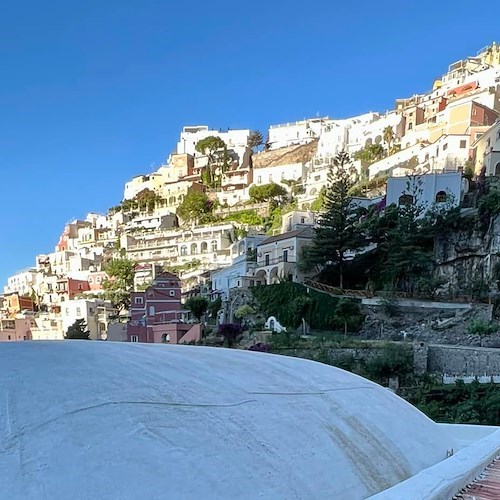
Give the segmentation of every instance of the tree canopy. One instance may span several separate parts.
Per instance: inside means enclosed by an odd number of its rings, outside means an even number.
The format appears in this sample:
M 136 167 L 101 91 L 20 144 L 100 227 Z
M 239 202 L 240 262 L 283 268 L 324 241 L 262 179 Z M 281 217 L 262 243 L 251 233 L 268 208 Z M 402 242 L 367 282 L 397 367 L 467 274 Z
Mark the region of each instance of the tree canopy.
M 105 291 L 105 297 L 113 302 L 113 304 L 120 309 L 128 309 L 130 306 L 130 294 L 133 290 L 134 286 L 135 270 L 135 262 L 126 258 L 117 258 L 112 260 L 106 267 L 106 271 L 108 278 L 103 281 L 102 285 Z
M 263 144 L 263 137 L 261 132 L 257 130 L 254 130 L 250 132 L 248 139 L 248 146 L 253 149 L 258 147 Z
M 230 165 L 230 159 L 225 142 L 220 137 L 214 136 L 209 136 L 199 141 L 195 146 L 196 151 L 207 156 L 207 165 L 201 172 L 202 183 L 210 187 L 215 187 L 221 184 L 222 176 Z
M 317 264 L 321 266 L 334 265 L 338 267 L 339 273 L 339 286 L 343 288 L 343 268 L 347 252 L 356 250 L 363 245 L 362 235 L 358 223 L 358 217 L 352 206 L 352 197 L 349 193 L 355 182 L 355 174 L 349 157 L 346 152 L 341 152 L 335 158 L 328 175 L 328 183 L 324 197 L 324 210 L 319 220 L 312 246 L 308 254 L 311 265 Z
M 204 297 L 199 296 L 195 296 L 190 298 L 186 301 L 185 305 L 192 313 L 195 318 L 200 321 L 208 308 L 208 300 Z
M 208 198 L 207 194 L 203 193 L 189 191 L 183 199 L 182 203 L 177 208 L 177 214 L 183 221 L 188 223 L 205 224 L 213 221 L 213 216 L 214 202 Z
M 69 326 L 65 335 L 65 339 L 75 339 L 90 340 L 90 332 L 87 328 L 87 326 L 84 319 L 77 319 L 73 324 Z
M 355 161 L 356 160 L 360 160 L 370 164 L 375 162 L 384 158 L 386 152 L 384 148 L 381 144 L 371 144 L 354 153 L 353 157 Z
M 270 183 L 263 185 L 253 185 L 249 190 L 249 194 L 251 199 L 256 202 L 275 201 L 281 201 L 288 196 L 287 190 L 282 186 L 278 184 L 274 183 Z

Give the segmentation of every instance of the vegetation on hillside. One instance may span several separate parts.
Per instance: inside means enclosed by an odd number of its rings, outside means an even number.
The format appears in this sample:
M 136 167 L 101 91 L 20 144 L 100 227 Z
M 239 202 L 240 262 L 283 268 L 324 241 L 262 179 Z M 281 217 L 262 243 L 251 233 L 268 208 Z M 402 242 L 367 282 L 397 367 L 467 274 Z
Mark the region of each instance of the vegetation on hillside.
M 112 302 L 114 306 L 120 309 L 129 309 L 130 305 L 130 294 L 133 290 L 134 286 L 135 270 L 135 262 L 126 258 L 117 258 L 110 261 L 105 270 L 108 277 L 103 281 L 102 286 L 105 291 L 104 297 Z
M 65 335 L 66 339 L 90 340 L 90 332 L 87 328 L 87 326 L 84 319 L 77 319 L 73 324 L 69 326 Z

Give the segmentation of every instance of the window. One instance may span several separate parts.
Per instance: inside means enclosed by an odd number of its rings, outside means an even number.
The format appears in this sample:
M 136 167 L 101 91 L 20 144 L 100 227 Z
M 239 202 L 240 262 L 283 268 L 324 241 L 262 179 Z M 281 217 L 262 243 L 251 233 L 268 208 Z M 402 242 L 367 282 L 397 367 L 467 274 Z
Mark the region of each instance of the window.
M 439 191 L 436 195 L 436 200 L 435 198 L 436 203 L 444 203 L 448 200 L 448 196 L 446 192 L 444 191 Z
M 138 305 L 143 305 L 144 301 L 143 302 L 143 297 L 135 297 L 135 304 Z
M 285 172 L 281 172 L 281 179 L 283 180 L 285 177 Z
M 284 250 L 283 251 L 283 262 L 288 262 L 288 250 L 286 249 Z
M 270 254 L 265 254 L 265 264 L 267 267 L 270 263 Z
M 260 184 L 262 183 L 262 177 L 259 175 L 257 179 L 257 183 Z
M 169 293 L 170 296 L 173 297 L 175 296 L 175 290 L 170 290 Z
M 139 340 L 139 339 L 138 335 L 131 335 L 130 342 L 138 342 Z
M 408 194 L 404 194 L 399 197 L 399 206 L 408 206 L 413 204 L 414 202 L 413 196 Z
M 97 284 L 101 283 L 102 279 L 99 275 L 97 278 L 96 276 L 96 283 L 99 283 Z
M 69 307 L 65 308 L 65 313 L 67 317 L 69 314 L 69 308 L 67 308 Z
M 301 217 L 301 222 L 299 223 L 304 224 L 305 224 L 305 217 Z
M 272 182 L 273 179 L 272 174 L 269 174 L 269 182 Z
M 183 245 L 180 250 L 181 257 L 182 256 L 186 256 L 187 254 L 187 246 Z
M 88 280 L 89 284 L 92 284 L 93 282 L 93 278 L 91 277 L 90 276 Z
M 150 306 L 149 309 L 149 316 L 154 317 L 155 315 L 155 306 Z
M 462 149 L 466 148 L 466 140 L 461 140 L 459 146 Z
M 79 318 L 81 315 L 81 309 L 82 308 L 78 307 L 76 309 L 76 314 Z
M 412 130 L 413 126 L 412 122 L 411 124 L 410 122 L 408 125 L 408 130 Z
M 496 165 L 495 170 L 495 176 L 500 176 L 500 163 L 499 161 Z
M 447 150 L 448 145 L 446 144 L 444 144 L 443 147 L 443 151 Z

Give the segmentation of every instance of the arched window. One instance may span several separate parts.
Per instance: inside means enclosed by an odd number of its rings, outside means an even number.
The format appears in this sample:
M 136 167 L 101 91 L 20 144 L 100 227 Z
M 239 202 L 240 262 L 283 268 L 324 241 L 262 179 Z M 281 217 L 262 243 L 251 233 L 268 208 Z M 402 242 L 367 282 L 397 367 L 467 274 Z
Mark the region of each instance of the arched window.
M 163 334 L 162 337 L 162 342 L 166 343 L 170 342 L 170 335 L 168 334 Z
M 186 256 L 187 254 L 187 246 L 183 245 L 182 247 L 181 245 L 180 254 L 182 256 Z
M 191 246 L 191 254 L 193 255 L 198 253 L 197 246 L 197 244 L 196 243 L 192 243 Z
M 495 176 L 500 176 L 500 162 L 498 162 L 495 167 Z
M 413 204 L 414 203 L 414 199 L 412 195 L 406 194 L 399 196 L 399 206 L 408 206 Z
M 218 244 L 216 240 L 213 240 L 211 243 L 211 250 L 212 252 L 216 252 L 218 249 Z
M 444 191 L 440 191 L 436 194 L 436 198 L 435 199 L 436 203 L 444 203 L 448 201 L 448 196 L 446 192 Z
M 206 242 L 202 242 L 201 245 L 201 253 L 207 253 L 208 251 L 208 243 Z

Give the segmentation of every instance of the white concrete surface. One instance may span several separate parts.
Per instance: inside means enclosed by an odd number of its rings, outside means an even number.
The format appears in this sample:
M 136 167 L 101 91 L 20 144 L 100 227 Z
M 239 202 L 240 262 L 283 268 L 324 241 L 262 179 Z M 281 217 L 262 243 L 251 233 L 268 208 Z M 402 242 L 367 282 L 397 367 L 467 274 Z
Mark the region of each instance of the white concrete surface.
M 446 460 L 421 472 L 413 477 L 389 489 L 371 497 L 372 500 L 449 500 L 464 487 L 479 477 L 488 464 L 500 454 L 500 429 L 473 444 L 461 450 Z
M 453 439 L 421 413 L 386 389 L 336 368 L 306 360 L 261 353 L 202 347 L 81 341 L 12 343 L 0 346 L 0 468 L 0 499 L 105 499 L 214 498 L 361 499 L 390 487 L 445 459 Z

